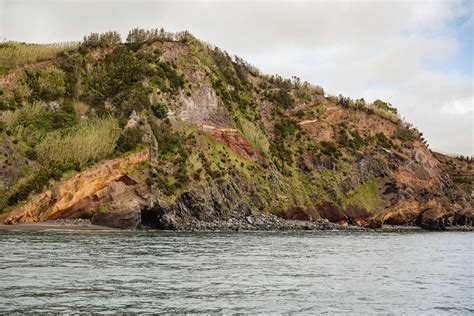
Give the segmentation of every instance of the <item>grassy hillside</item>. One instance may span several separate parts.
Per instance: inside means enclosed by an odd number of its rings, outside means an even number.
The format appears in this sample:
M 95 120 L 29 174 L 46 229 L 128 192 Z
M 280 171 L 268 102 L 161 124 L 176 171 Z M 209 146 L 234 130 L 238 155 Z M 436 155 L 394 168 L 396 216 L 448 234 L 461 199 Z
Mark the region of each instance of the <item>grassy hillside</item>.
M 332 205 L 344 209 L 346 214 L 364 215 L 379 214 L 394 205 L 392 192 L 387 192 L 388 188 L 422 190 L 428 178 L 433 178 L 429 194 L 441 196 L 448 204 L 453 202 L 441 180 L 442 176 L 419 131 L 401 119 L 396 109 L 388 103 L 379 100 L 369 104 L 362 99 L 354 100 L 341 96 L 327 96 L 322 88 L 296 78 L 289 79 L 261 74 L 258 70 L 241 59 L 197 39 L 187 32 L 172 34 L 159 30 L 137 30 L 131 30 L 124 44 L 116 32 L 88 35 L 81 44 L 63 46 L 8 43 L 0 45 L 0 65 L 3 74 L 0 78 L 0 209 L 8 210 L 27 199 L 29 195 L 105 159 L 121 156 L 151 146 L 153 154 L 150 162 L 135 171 L 157 197 L 171 203 L 183 192 L 239 179 L 239 183 L 251 183 L 258 189 L 241 199 L 257 200 L 259 210 L 278 213 L 294 206 Z

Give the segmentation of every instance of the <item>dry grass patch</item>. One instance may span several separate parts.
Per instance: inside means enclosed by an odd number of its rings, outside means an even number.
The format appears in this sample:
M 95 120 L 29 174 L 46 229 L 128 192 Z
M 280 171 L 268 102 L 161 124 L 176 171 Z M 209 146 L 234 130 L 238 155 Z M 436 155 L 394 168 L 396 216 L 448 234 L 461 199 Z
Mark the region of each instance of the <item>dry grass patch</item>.
M 116 146 L 120 133 L 118 122 L 115 118 L 109 117 L 104 119 L 95 118 L 82 122 L 75 128 L 67 134 L 63 135 L 59 132 L 54 132 L 47 134 L 43 140 L 36 148 L 40 160 L 44 163 L 76 163 L 85 164 L 91 161 L 95 161 L 106 158 L 112 154 Z
M 270 144 L 266 136 L 260 128 L 251 122 L 243 118 L 239 117 L 237 121 L 237 125 L 238 129 L 242 132 L 246 139 L 256 148 L 261 152 L 268 155 Z
M 28 63 L 36 62 L 55 58 L 59 52 L 73 49 L 78 47 L 78 43 L 70 42 L 71 43 L 51 44 L 30 44 L 14 42 L 5 42 L 0 44 L 0 67 L 7 68 L 11 68 Z

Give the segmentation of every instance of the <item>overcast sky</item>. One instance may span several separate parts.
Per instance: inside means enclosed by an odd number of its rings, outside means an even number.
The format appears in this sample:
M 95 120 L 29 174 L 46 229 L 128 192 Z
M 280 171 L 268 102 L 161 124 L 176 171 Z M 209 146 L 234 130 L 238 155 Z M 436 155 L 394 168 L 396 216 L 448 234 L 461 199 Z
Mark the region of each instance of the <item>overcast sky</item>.
M 213 43 L 232 54 L 239 55 L 266 73 L 277 74 L 287 77 L 294 75 L 325 88 L 327 94 L 341 94 L 355 98 L 364 97 L 368 102 L 379 98 L 394 104 L 404 116 L 424 133 L 432 148 L 449 153 L 474 154 L 474 68 L 473 57 L 474 21 L 474 1 L 317 1 L 166 1 L 89 1 L 85 0 L 45 1 L 0 0 L 0 37 L 9 40 L 45 43 L 80 40 L 86 33 L 113 30 L 119 31 L 125 39 L 128 30 L 135 27 L 150 28 L 164 28 L 169 31 L 188 30 L 200 39 Z

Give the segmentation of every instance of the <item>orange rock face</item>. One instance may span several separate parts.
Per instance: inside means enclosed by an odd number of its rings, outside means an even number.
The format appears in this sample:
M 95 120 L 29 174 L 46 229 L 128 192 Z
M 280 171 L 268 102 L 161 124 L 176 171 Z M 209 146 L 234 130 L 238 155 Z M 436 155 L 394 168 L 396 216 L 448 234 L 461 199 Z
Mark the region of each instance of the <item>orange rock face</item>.
M 6 214 L 4 222 L 7 224 L 14 224 L 18 222 L 31 222 L 58 219 L 59 218 L 91 218 L 96 211 L 96 208 L 104 201 L 111 201 L 125 194 L 131 194 L 129 189 L 125 187 L 131 187 L 135 184 L 134 180 L 126 176 L 126 170 L 148 160 L 149 158 L 149 151 L 145 150 L 140 152 L 132 154 L 124 158 L 119 158 L 103 162 L 66 180 L 60 182 L 56 184 L 49 189 L 32 197 L 27 203 Z
M 249 142 L 238 130 L 230 128 L 216 128 L 212 126 L 203 125 L 201 129 L 206 133 L 215 139 L 224 143 L 241 156 L 246 159 L 254 161 L 260 161 L 264 158 L 259 152 L 255 150 Z

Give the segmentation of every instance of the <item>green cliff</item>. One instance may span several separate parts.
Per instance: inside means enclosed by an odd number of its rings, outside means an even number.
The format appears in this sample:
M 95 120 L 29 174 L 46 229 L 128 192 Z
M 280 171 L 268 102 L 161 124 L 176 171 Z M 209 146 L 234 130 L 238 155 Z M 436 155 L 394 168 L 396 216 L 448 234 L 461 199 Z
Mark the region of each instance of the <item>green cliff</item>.
M 187 32 L 172 34 L 156 30 L 132 30 L 123 44 L 118 33 L 92 34 L 82 42 L 63 45 L 39 45 L 15 43 L 0 43 L 0 208 L 7 223 L 64 218 L 92 218 L 94 222 L 109 226 L 134 228 L 146 226 L 169 229 L 223 228 L 212 223 L 231 223 L 233 219 L 246 221 L 244 228 L 256 227 L 255 218 L 272 214 L 283 220 L 300 220 L 318 223 L 327 221 L 343 225 L 379 227 L 383 224 L 416 225 L 431 229 L 442 229 L 451 226 L 472 224 L 472 160 L 447 157 L 430 151 L 418 130 L 401 119 L 396 109 L 388 103 L 378 100 L 373 103 L 325 94 L 322 88 L 296 78 L 290 79 L 266 75 L 244 61 L 197 39 Z

